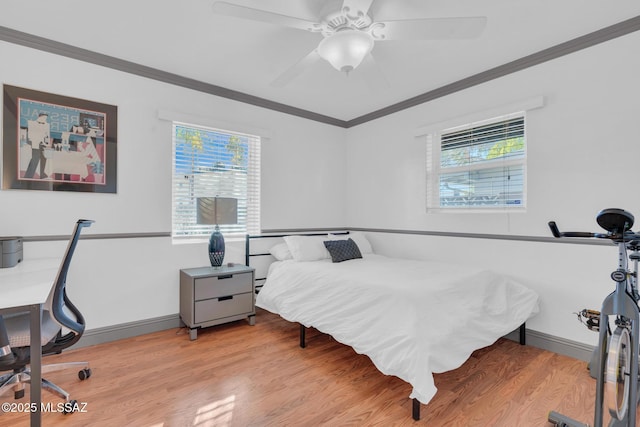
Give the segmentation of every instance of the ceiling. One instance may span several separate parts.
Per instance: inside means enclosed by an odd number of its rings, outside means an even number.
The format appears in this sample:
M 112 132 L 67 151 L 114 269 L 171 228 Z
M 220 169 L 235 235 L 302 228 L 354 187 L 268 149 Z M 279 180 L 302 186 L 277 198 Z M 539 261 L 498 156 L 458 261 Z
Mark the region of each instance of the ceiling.
M 487 25 L 480 37 L 471 40 L 393 41 L 377 42 L 372 52 L 378 66 L 388 84 L 372 88 L 366 84 L 359 67 L 346 76 L 321 60 L 284 87 L 275 87 L 270 84 L 283 72 L 314 49 L 322 38 L 320 34 L 264 23 L 213 14 L 213 0 L 111 0 L 98 2 L 94 0 L 3 0 L 0 6 L 0 26 L 89 50 L 206 83 L 345 121 L 351 120 L 501 65 L 640 15 L 640 3 L 636 0 L 617 0 L 613 3 L 601 0 L 454 0 L 375 0 L 369 10 L 374 20 L 382 20 L 474 16 L 487 16 Z M 231 3 L 316 21 L 325 0 L 225 0 Z

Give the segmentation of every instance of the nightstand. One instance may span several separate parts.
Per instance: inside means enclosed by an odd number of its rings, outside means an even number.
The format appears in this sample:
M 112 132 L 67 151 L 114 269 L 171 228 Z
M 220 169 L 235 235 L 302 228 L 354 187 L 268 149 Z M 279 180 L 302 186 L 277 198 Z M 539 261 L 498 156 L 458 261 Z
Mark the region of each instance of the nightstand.
M 255 300 L 254 269 L 243 265 L 194 268 L 180 270 L 180 316 L 185 325 L 190 328 L 190 340 L 197 340 L 197 329 L 201 327 L 207 327 L 242 319 L 246 317 L 250 325 L 255 325 Z

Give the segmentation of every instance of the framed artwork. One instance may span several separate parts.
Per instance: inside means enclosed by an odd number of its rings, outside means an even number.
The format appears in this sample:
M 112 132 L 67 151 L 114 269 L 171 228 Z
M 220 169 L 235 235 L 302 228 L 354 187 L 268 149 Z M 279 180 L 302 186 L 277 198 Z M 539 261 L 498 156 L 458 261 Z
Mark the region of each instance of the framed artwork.
M 3 85 L 3 152 L 2 189 L 12 189 L 116 193 L 117 185 L 117 106 L 12 86 Z

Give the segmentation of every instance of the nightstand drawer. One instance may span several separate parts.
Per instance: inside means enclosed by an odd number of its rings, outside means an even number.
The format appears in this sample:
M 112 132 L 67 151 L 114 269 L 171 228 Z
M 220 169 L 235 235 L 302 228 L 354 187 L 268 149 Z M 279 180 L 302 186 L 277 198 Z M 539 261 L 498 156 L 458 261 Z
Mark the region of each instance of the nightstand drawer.
M 253 283 L 252 278 L 252 272 L 247 273 L 223 274 L 216 276 L 204 277 L 195 279 L 194 290 L 194 296 L 196 301 L 206 299 L 214 298 L 243 293 L 252 292 Z
M 253 293 L 249 292 L 247 293 L 223 296 L 202 301 L 196 301 L 195 305 L 194 322 L 198 323 L 210 321 L 216 319 L 233 316 L 245 313 L 249 313 L 253 312 Z

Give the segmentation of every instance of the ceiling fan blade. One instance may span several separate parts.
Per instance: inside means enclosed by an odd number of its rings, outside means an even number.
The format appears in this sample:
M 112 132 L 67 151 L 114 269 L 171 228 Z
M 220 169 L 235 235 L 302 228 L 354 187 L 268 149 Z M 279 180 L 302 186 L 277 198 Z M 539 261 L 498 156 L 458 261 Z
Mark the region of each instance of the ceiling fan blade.
M 314 65 L 317 61 L 321 59 L 316 49 L 311 52 L 285 71 L 272 82 L 270 86 L 277 87 L 283 87 L 289 83 L 301 74 L 306 70 Z
M 380 36 L 382 40 L 422 40 L 445 39 L 465 39 L 478 37 L 484 29 L 487 21 L 487 17 L 462 17 L 456 18 L 415 19 L 405 20 L 383 21 L 374 23 L 372 33 L 376 38 Z
M 366 16 L 373 1 L 374 0 L 344 0 L 342 9 L 346 11 L 350 16 L 357 17 L 358 12 L 362 12 L 362 14 Z
M 218 1 L 213 4 L 212 9 L 216 14 L 235 17 L 249 20 L 262 22 L 294 28 L 304 30 L 311 31 L 317 27 L 318 23 L 313 22 L 300 18 L 266 11 L 238 5 L 222 1 Z
M 355 71 L 361 75 L 366 84 L 372 91 L 376 92 L 391 87 L 388 81 L 371 53 L 369 53 L 364 59 L 362 63 Z

